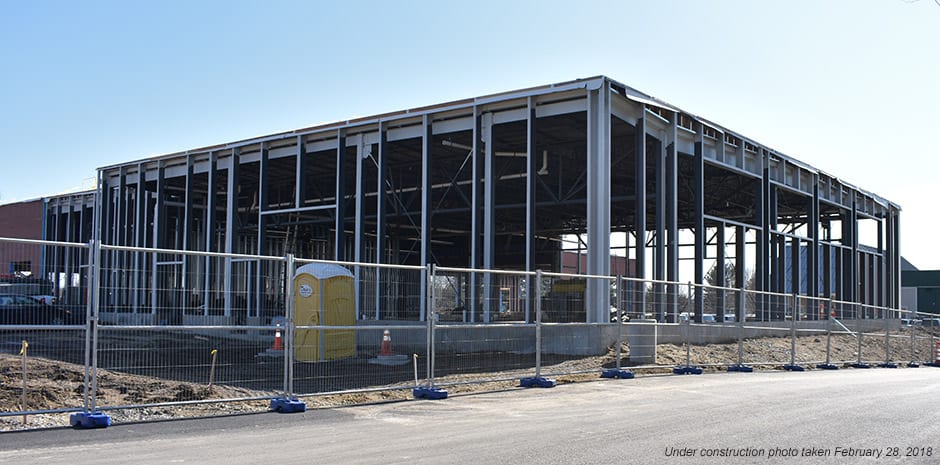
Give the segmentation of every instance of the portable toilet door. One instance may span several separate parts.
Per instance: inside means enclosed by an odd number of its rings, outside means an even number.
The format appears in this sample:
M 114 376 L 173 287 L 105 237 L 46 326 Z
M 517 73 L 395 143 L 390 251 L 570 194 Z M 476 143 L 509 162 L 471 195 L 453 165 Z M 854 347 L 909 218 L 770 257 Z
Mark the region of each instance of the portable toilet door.
M 332 360 L 356 356 L 355 330 L 351 329 L 342 329 L 334 330 L 322 329 L 323 326 L 355 326 L 355 312 L 354 275 L 340 265 L 315 263 L 302 266 L 297 269 L 294 279 L 294 321 L 296 327 L 311 326 L 321 326 L 321 329 L 296 329 L 294 338 L 295 360 L 305 362 Z

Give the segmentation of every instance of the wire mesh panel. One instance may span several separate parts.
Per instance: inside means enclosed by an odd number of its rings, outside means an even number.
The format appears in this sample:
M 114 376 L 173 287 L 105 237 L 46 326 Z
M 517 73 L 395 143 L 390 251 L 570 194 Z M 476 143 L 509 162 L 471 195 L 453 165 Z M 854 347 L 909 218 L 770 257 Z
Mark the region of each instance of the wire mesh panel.
M 600 372 L 603 367 L 615 365 L 618 331 L 622 331 L 619 314 L 616 281 L 610 277 L 570 275 L 547 273 L 542 275 L 541 309 L 543 320 L 539 345 L 541 352 L 541 371 L 549 375 Z M 593 290 L 601 290 L 605 295 L 589 295 Z
M 905 320 L 898 311 L 834 299 L 637 279 L 551 273 L 367 264 L 242 255 L 0 239 L 0 256 L 10 263 L 10 272 L 0 277 L 0 358 L 3 380 L 1 422 L 12 428 L 24 411 L 37 420 L 64 411 L 89 410 L 266 399 L 295 395 L 356 394 L 342 403 L 398 398 L 417 385 L 461 386 L 469 383 L 513 382 L 522 377 L 591 374 L 613 367 L 660 371 L 687 365 L 716 369 L 744 364 L 771 368 L 827 362 L 837 365 L 935 361 L 939 327 L 931 314 Z M 13 308 L 25 298 L 30 308 Z
M 298 267 L 293 274 L 293 336 L 290 342 L 292 392 L 301 395 L 396 389 L 414 386 L 416 377 L 426 379 L 430 370 L 428 352 L 428 321 L 424 318 L 427 302 L 422 291 L 428 285 L 426 267 L 381 265 L 297 260 Z
M 434 366 L 435 384 L 441 385 L 510 380 L 531 375 L 536 364 L 535 325 L 522 323 L 496 323 L 484 324 L 462 323 L 445 323 L 435 327 Z
M 434 383 L 447 385 L 493 381 L 505 381 L 531 374 L 537 362 L 535 312 L 538 304 L 535 299 L 539 292 L 534 273 L 502 271 L 487 271 L 446 268 L 434 268 L 431 277 L 433 284 L 431 289 L 434 314 L 436 318 L 434 336 Z
M 39 426 L 64 426 L 68 420 L 61 415 L 37 414 L 41 412 L 79 411 L 84 405 L 85 393 L 85 326 L 26 326 L 0 325 L 0 340 L 2 344 L 0 351 L 0 430 L 18 429 Z M 31 412 L 30 416 L 21 416 L 25 412 Z
M 102 246 L 97 309 L 100 323 L 95 334 L 97 353 L 96 406 L 100 408 L 271 396 L 286 389 L 285 346 L 288 331 L 286 300 L 289 276 L 283 258 L 140 249 Z
M 293 392 L 298 395 L 306 395 L 358 391 L 392 390 L 414 387 L 416 375 L 421 383 L 428 378 L 427 331 L 425 325 L 385 325 L 372 322 L 346 328 L 354 334 L 354 344 L 341 353 L 327 349 L 320 357 L 307 357 L 311 352 L 310 343 L 295 339 L 293 373 Z M 295 330 L 325 333 L 338 330 L 331 326 L 298 326 Z M 324 339 L 328 347 L 330 339 Z
M 34 426 L 53 426 L 65 424 L 60 415 L 39 414 L 16 416 L 25 412 L 57 412 L 81 409 L 85 400 L 86 324 L 86 295 L 89 272 L 88 266 L 89 250 L 88 245 L 0 238 L 0 256 L 6 268 L 0 275 L 0 429 L 13 429 Z

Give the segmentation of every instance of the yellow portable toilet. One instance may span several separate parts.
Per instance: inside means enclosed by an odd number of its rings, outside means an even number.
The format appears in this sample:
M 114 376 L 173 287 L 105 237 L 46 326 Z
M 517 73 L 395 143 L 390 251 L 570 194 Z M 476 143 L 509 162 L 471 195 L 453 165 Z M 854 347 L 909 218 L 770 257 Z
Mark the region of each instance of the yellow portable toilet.
M 340 265 L 315 263 L 302 266 L 297 269 L 294 279 L 294 316 L 295 326 L 355 326 L 355 314 L 354 275 Z M 307 362 L 339 359 L 356 356 L 355 330 L 349 329 L 335 330 L 315 329 L 297 329 L 294 336 L 295 360 Z

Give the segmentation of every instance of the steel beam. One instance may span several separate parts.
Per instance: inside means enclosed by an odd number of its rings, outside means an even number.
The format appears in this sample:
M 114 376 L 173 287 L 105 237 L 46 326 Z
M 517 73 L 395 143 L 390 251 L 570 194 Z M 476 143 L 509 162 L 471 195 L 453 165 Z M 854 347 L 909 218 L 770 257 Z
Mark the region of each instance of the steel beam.
M 422 158 L 421 235 L 421 265 L 431 264 L 431 247 L 432 231 L 431 226 L 432 184 L 432 143 L 433 137 L 430 117 L 426 114 L 422 119 L 423 130 L 422 135 Z M 421 298 L 420 320 L 424 321 L 429 311 L 434 309 L 427 309 L 427 299 Z M 426 297 L 428 288 L 427 273 L 421 273 L 421 295 Z
M 635 232 L 636 250 L 635 277 L 646 280 L 646 260 L 647 200 L 646 196 L 647 190 L 647 169 L 646 164 L 647 152 L 645 114 L 645 110 L 636 121 L 635 132 L 636 147 L 635 152 Z M 635 290 L 634 301 L 638 307 L 641 318 L 646 318 L 646 302 L 647 292 L 645 283 L 637 283 Z
M 266 243 L 267 229 L 267 216 L 263 214 L 268 208 L 269 198 L 269 154 L 267 142 L 261 142 L 259 150 L 259 205 L 257 219 L 257 247 L 256 251 L 257 255 L 267 255 Z M 254 312 L 249 312 L 249 316 L 260 317 L 264 291 L 262 276 L 267 274 L 263 267 L 264 266 L 261 260 L 256 260 L 254 264 L 255 268 L 253 302 Z
M 801 240 L 794 236 L 791 240 L 791 280 L 792 284 L 791 289 L 791 293 L 795 296 L 801 294 L 801 258 L 800 256 Z M 793 313 L 792 317 L 796 320 L 800 319 L 800 310 L 801 308 L 798 298 L 793 306 Z
M 217 252 L 214 242 L 215 238 L 216 208 L 217 197 L 216 192 L 218 188 L 217 161 L 217 153 L 214 151 L 210 151 L 208 161 L 206 209 L 204 214 L 205 218 L 205 237 L 206 243 L 205 250 L 208 252 Z M 204 298 L 203 315 L 208 317 L 212 303 L 212 296 L 211 289 L 213 289 L 212 276 L 213 278 L 213 258 L 207 256 L 204 260 Z
M 746 271 L 746 228 L 739 224 L 735 229 L 735 286 L 740 292 L 744 292 L 747 284 Z M 737 307 L 736 321 L 743 322 L 746 314 L 746 308 Z M 739 299 L 737 301 L 746 303 L 746 299 Z
M 653 285 L 655 320 L 665 322 L 666 313 L 664 307 L 665 300 L 664 298 L 665 286 L 660 282 L 666 280 L 666 210 L 666 155 L 663 140 L 656 139 L 653 151 L 656 155 L 655 207 L 655 229 L 656 227 L 654 266 L 654 278 L 657 282 Z
M 609 85 L 606 81 L 599 89 L 588 91 L 587 138 L 587 166 L 588 174 L 587 211 L 588 236 L 587 247 L 587 259 L 588 275 L 610 276 L 610 206 L 611 202 L 610 171 L 610 128 L 611 122 Z M 593 279 L 588 281 L 586 300 L 587 305 L 586 322 L 607 322 L 609 318 L 610 298 L 609 285 L 607 281 Z
M 877 220 L 877 247 L 879 254 L 876 258 L 876 268 L 875 273 L 877 286 L 875 290 L 876 294 L 876 299 L 873 304 L 883 307 L 888 304 L 885 298 L 887 286 L 886 285 L 886 275 L 885 262 L 886 264 L 884 245 L 884 220 Z
M 717 226 L 716 237 L 717 246 L 715 267 L 716 271 L 716 286 L 720 288 L 727 287 L 726 276 L 726 225 L 722 223 Z M 723 288 L 716 291 L 716 320 L 720 323 L 725 322 L 726 308 L 726 292 Z
M 346 143 L 345 130 L 338 130 L 337 135 L 336 172 L 335 216 L 334 259 L 338 261 L 346 261 L 346 256 L 345 213 L 346 175 L 345 159 Z
M 485 150 L 484 157 L 484 200 L 483 257 L 483 269 L 493 269 L 495 257 L 495 205 L 496 179 L 494 171 L 494 148 L 492 114 L 487 112 L 483 117 L 483 137 Z M 492 304 L 492 275 L 484 272 L 483 293 L 483 322 L 489 323 Z
M 235 226 L 238 210 L 238 194 L 240 163 L 240 149 L 234 148 L 231 153 L 227 179 L 226 220 L 225 247 L 225 254 L 234 254 L 237 242 L 238 230 Z M 224 310 L 224 316 L 228 318 L 232 317 L 232 309 L 233 297 L 232 293 L 233 279 L 233 261 L 231 257 L 225 257 L 225 264 L 223 288 Z
M 481 268 L 483 263 L 483 247 L 481 241 L 484 229 L 482 209 L 484 193 L 483 179 L 484 169 L 484 158 L 480 152 L 480 145 L 483 135 L 481 126 L 482 120 L 478 107 L 474 106 L 474 121 L 472 133 L 472 182 L 471 189 L 472 193 L 471 230 L 471 235 L 469 239 L 470 247 L 470 268 L 475 269 Z M 469 321 L 475 322 L 477 312 L 480 308 L 478 300 L 479 293 L 478 274 L 474 272 L 470 274 L 469 311 Z
M 387 203 L 386 179 L 388 174 L 387 169 L 387 132 L 385 122 L 380 122 L 379 127 L 379 135 L 377 155 L 376 216 L 376 264 L 382 264 L 385 260 L 387 243 L 386 232 L 386 222 L 385 215 Z M 382 291 L 384 287 L 382 277 L 384 273 L 382 268 L 377 267 L 375 271 L 376 281 L 376 299 L 375 320 L 383 319 L 385 304 Z
M 666 216 L 666 228 L 668 236 L 667 243 L 668 250 L 667 255 L 668 264 L 666 268 L 668 281 L 675 283 L 679 281 L 679 246 L 678 213 L 678 140 L 677 132 L 679 113 L 673 113 L 666 139 L 669 143 L 666 152 L 666 206 L 665 210 Z M 675 317 L 678 313 L 678 285 L 674 284 L 667 284 L 667 311 Z
M 304 175 L 308 164 L 304 136 L 297 136 L 296 141 L 295 180 L 295 191 L 294 208 L 301 208 L 306 198 L 306 181 Z
M 807 255 L 807 295 L 811 297 L 817 297 L 820 295 L 819 290 L 819 264 L 820 260 L 819 253 L 820 246 L 819 233 L 819 181 L 818 174 L 814 174 L 812 190 L 813 194 L 810 203 L 807 226 L 808 228 L 809 249 Z M 809 314 L 818 316 L 818 312 L 813 311 Z
M 526 152 L 527 162 L 526 190 L 527 194 L 526 203 L 526 271 L 534 271 L 536 236 L 536 205 L 537 179 L 540 159 L 537 155 L 536 126 L 537 122 L 535 101 L 530 97 L 528 101 L 529 116 L 527 120 L 527 148 Z M 532 285 L 532 279 L 526 278 L 526 296 L 525 319 L 527 323 L 532 321 L 532 313 L 535 307 L 535 300 L 540 297 L 534 295 L 535 286 Z
M 697 128 L 696 141 L 694 145 L 693 173 L 694 181 L 694 213 L 695 233 L 694 245 L 695 255 L 694 259 L 695 301 L 694 315 L 695 321 L 699 323 L 703 322 L 704 304 L 704 296 L 705 272 L 704 268 L 706 233 L 704 217 L 705 192 L 704 183 L 704 134 L 702 125 L 698 123 Z M 723 276 L 723 269 L 715 268 L 718 274 Z
M 163 161 L 158 161 L 156 185 L 156 196 L 154 208 L 153 223 L 154 248 L 165 248 L 165 228 L 163 224 L 163 218 L 165 211 L 165 167 Z M 158 314 L 160 291 L 166 288 L 161 283 L 157 255 L 152 255 L 151 314 L 155 316 Z

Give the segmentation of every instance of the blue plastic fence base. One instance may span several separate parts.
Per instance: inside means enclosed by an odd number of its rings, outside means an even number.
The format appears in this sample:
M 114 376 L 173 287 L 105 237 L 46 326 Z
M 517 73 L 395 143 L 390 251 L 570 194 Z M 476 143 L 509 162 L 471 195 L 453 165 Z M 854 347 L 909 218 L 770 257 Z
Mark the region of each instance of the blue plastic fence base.
M 894 363 L 889 362 L 885 362 L 878 365 L 878 367 L 883 368 L 898 368 L 898 365 Z
M 88 429 L 97 428 L 108 428 L 111 424 L 111 417 L 99 412 L 91 412 L 89 413 L 74 413 L 70 415 L 70 425 L 74 428 Z
M 306 404 L 300 400 L 285 398 L 281 398 L 277 399 L 272 399 L 270 405 L 270 410 L 281 413 L 294 413 L 306 411 Z
M 924 364 L 926 366 L 936 367 L 940 367 L 940 362 L 929 362 Z
M 920 366 L 918 363 L 914 362 L 910 362 L 905 365 L 909 368 L 919 368 Z
M 867 369 L 871 368 L 871 365 L 864 363 L 853 363 L 849 365 L 854 368 L 863 369 Z
M 520 387 L 524 387 L 529 388 L 529 387 L 550 388 L 555 387 L 557 383 L 554 379 L 547 378 L 541 377 L 527 377 L 520 380 Z
M 679 375 L 693 374 L 694 375 L 701 375 L 703 372 L 702 368 L 693 366 L 678 366 L 673 369 L 673 373 Z
M 819 369 L 828 370 L 837 370 L 840 368 L 837 366 L 832 364 L 822 363 L 815 366 Z
M 440 388 L 429 387 L 425 386 L 421 386 L 413 388 L 413 394 L 414 398 L 419 399 L 439 400 L 448 398 L 448 391 Z
M 787 371 L 802 372 L 806 370 L 801 366 L 793 364 L 785 364 L 787 365 L 783 365 L 783 369 Z
M 737 364 L 728 367 L 728 371 L 731 372 L 737 372 L 750 373 L 754 371 L 753 367 L 745 365 Z
M 634 373 L 628 370 L 618 369 L 612 368 L 614 369 L 605 369 L 601 374 L 601 378 L 616 379 L 632 379 L 635 377 Z

